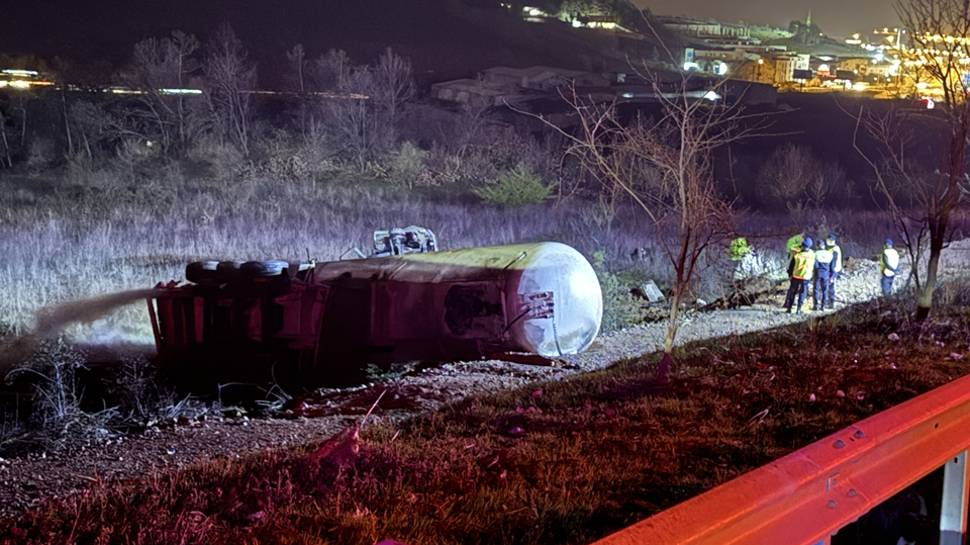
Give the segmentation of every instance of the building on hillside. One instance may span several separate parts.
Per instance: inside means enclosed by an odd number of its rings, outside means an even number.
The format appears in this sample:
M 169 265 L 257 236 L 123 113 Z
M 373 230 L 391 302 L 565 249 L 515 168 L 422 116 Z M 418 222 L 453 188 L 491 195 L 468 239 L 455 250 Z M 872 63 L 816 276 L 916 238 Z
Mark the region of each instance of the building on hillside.
M 765 55 L 753 62 L 746 63 L 738 67 L 735 75 L 738 79 L 774 85 L 782 85 L 793 81 L 796 68 L 800 62 L 800 57 L 797 53 L 787 52 L 774 52 Z
M 584 28 L 608 30 L 626 33 L 632 33 L 632 31 L 626 28 L 621 25 L 618 17 L 614 15 L 580 15 L 572 19 L 572 26 L 579 28 Z
M 703 19 L 675 16 L 658 16 L 657 20 L 667 29 L 685 36 L 701 38 L 732 38 L 746 40 L 752 40 L 750 30 L 746 25 L 722 22 L 712 19 Z
M 879 61 L 872 57 L 867 56 L 856 58 L 841 58 L 838 60 L 837 67 L 838 72 L 850 72 L 856 76 L 852 79 L 874 83 L 890 81 L 899 74 L 899 69 L 900 63 L 897 61 Z
M 503 66 L 499 66 L 482 70 L 482 78 L 490 84 L 518 86 L 523 89 L 546 91 L 569 85 L 584 86 L 595 86 L 608 84 L 608 80 L 604 76 L 588 72 L 544 66 L 535 66 L 524 68 L 515 68 Z
M 559 89 L 570 86 L 583 87 L 602 87 L 610 85 L 608 78 L 600 74 L 545 66 L 535 66 L 524 68 L 498 66 L 483 70 L 478 79 L 467 78 L 436 83 L 431 85 L 431 93 L 434 98 L 445 101 L 476 106 L 493 106 L 516 102 L 524 97 L 539 96 L 555 92 Z
M 767 25 L 749 25 L 749 32 L 752 38 L 763 42 L 767 42 L 775 40 L 782 40 L 791 38 L 793 34 L 789 30 Z
M 476 107 L 487 107 L 499 105 L 515 97 L 514 90 L 490 85 L 479 79 L 467 78 L 456 80 L 435 83 L 431 85 L 431 96 L 443 101 Z

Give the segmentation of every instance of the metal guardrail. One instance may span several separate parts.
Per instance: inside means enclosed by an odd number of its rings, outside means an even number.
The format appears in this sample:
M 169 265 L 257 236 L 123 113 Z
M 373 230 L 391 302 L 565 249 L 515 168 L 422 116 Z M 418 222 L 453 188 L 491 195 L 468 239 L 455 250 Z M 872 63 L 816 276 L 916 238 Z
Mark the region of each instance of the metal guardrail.
M 970 377 L 964 377 L 857 423 L 834 434 L 596 542 L 596 545 L 828 545 L 834 533 L 931 472 L 944 467 L 940 545 L 966 544 L 968 502 L 967 452 L 970 447 Z

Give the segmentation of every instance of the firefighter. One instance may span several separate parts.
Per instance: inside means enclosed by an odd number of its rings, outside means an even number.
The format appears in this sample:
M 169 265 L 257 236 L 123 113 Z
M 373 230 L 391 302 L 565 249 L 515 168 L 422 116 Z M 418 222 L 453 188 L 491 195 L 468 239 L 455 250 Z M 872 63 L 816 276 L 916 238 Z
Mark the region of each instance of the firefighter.
M 826 246 L 833 254 L 833 258 L 830 276 L 830 283 L 827 295 L 826 304 L 828 309 L 833 309 L 836 297 L 836 282 L 842 272 L 843 266 L 843 256 L 841 248 L 837 243 L 837 239 L 834 234 L 830 234 L 826 241 Z
M 807 294 L 808 285 L 812 278 L 815 258 L 812 248 L 814 243 L 811 238 L 806 236 L 803 240 L 801 251 L 794 255 L 792 262 L 792 271 L 790 277 L 791 283 L 786 297 L 785 306 L 786 312 L 791 313 L 793 304 L 797 302 L 796 313 L 800 314 Z
M 825 241 L 819 240 L 815 254 L 814 275 L 813 304 L 813 310 L 817 311 L 825 309 L 830 297 L 831 281 L 831 274 L 833 269 L 834 253 L 828 248 Z
M 892 295 L 893 283 L 896 276 L 899 264 L 899 255 L 893 246 L 893 240 L 887 238 L 880 258 L 881 286 L 883 295 L 886 296 Z

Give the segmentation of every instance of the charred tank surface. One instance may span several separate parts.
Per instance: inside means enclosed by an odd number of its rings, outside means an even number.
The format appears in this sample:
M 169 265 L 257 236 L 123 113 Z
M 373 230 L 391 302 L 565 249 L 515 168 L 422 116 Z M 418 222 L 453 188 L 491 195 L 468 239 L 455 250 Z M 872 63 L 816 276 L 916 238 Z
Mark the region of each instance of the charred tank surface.
M 191 365 L 195 371 L 220 361 L 241 368 L 244 364 L 263 366 L 283 363 L 298 377 L 328 378 L 367 364 L 385 364 L 398 361 L 476 359 L 511 352 L 525 352 L 550 357 L 579 353 L 591 344 L 599 330 L 603 306 L 599 283 L 589 262 L 576 250 L 561 243 L 545 242 L 308 264 L 273 261 L 262 267 L 230 262 L 202 262 L 190 265 L 192 284 L 165 286 L 149 305 L 159 354 L 166 363 Z

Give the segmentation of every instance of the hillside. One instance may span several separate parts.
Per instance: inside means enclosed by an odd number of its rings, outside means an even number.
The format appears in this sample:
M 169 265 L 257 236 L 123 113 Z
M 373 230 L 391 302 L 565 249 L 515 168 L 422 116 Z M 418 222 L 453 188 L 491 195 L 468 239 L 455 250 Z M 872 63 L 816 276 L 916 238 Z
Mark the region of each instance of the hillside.
M 229 22 L 248 46 L 253 57 L 259 62 L 265 83 L 274 81 L 287 49 L 301 42 L 312 57 L 331 48 L 345 49 L 357 62 L 368 62 L 388 45 L 414 60 L 416 74 L 423 80 L 439 80 L 470 75 L 485 67 L 497 65 L 524 66 L 542 64 L 579 69 L 601 70 L 627 67 L 627 57 L 656 56 L 657 48 L 649 41 L 621 37 L 607 32 L 571 28 L 559 23 L 528 24 L 501 7 L 473 6 L 459 0 L 365 0 L 350 2 L 343 0 L 288 0 L 283 7 L 274 1 L 192 0 L 51 0 L 17 3 L 5 9 L 7 24 L 0 36 L 0 54 L 34 54 L 48 59 L 60 55 L 82 65 L 104 60 L 116 66 L 125 61 L 134 43 L 148 36 L 163 35 L 178 28 L 204 37 L 221 22 Z

